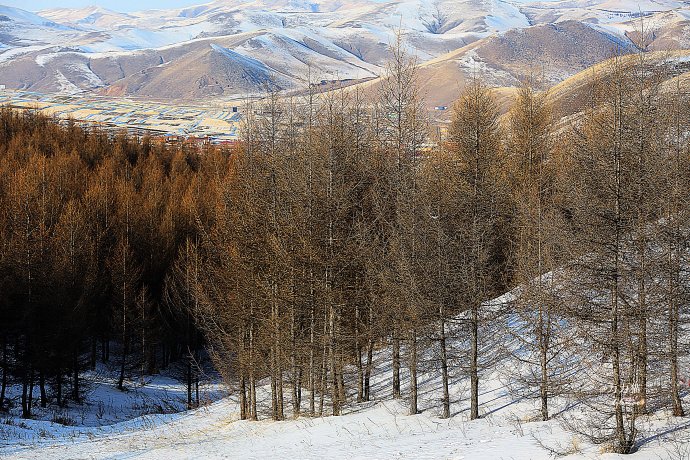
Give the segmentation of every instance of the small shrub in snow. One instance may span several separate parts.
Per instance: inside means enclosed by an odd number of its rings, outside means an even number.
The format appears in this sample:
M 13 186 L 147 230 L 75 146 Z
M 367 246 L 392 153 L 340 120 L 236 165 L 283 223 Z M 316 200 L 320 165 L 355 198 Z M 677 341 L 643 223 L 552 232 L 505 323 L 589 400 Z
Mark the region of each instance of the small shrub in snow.
M 607 443 L 602 445 L 599 449 L 599 453 L 601 454 L 614 453 L 616 452 L 614 447 L 612 443 Z
M 21 435 L 14 429 L 8 426 L 0 426 L 0 441 L 10 441 L 15 440 L 21 438 Z
M 99 401 L 98 404 L 96 412 L 96 417 L 99 421 L 102 420 L 105 414 L 105 405 L 103 401 Z
M 55 412 L 51 418 L 51 422 L 62 425 L 67 426 L 76 426 L 77 424 L 76 420 L 65 413 L 61 413 Z
M 577 454 L 581 454 L 582 452 L 582 445 L 580 439 L 577 437 L 573 437 L 571 441 L 570 452 L 569 450 L 569 455 Z

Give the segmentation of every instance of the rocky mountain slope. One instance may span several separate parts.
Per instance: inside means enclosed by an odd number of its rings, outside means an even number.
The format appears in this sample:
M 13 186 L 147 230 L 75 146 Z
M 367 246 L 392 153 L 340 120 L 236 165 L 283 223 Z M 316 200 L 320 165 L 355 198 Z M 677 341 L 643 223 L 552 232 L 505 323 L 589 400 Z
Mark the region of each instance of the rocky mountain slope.
M 12 88 L 44 92 L 93 92 L 112 95 L 172 99 L 234 98 L 263 93 L 267 85 L 276 85 L 288 91 L 298 91 L 313 82 L 370 80 L 381 74 L 388 55 L 387 47 L 399 30 L 411 52 L 419 57 L 423 82 L 437 89 L 429 101 L 430 105 L 451 102 L 465 78 L 480 71 L 498 86 L 512 86 L 528 75 L 538 72 L 550 83 L 556 83 L 605 58 L 615 48 L 634 48 L 643 16 L 646 29 L 654 31 L 651 49 L 690 47 L 690 4 L 676 0 L 571 0 L 548 2 L 493 0 L 218 0 L 202 5 L 173 10 L 120 13 L 98 7 L 44 10 L 36 14 L 0 5 L 0 83 Z

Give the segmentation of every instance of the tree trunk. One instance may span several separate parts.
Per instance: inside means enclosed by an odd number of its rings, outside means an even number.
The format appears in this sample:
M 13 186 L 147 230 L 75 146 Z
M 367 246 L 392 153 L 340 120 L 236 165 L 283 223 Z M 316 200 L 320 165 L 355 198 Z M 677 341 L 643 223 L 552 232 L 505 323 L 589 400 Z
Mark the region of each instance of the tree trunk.
M 26 368 L 23 373 L 22 384 L 22 394 L 21 398 L 22 412 L 22 418 L 27 419 L 31 417 L 30 408 L 28 401 L 28 373 Z
M 195 407 L 199 408 L 200 404 L 200 384 L 198 372 L 195 372 L 194 382 L 195 388 Z
M 192 388 L 193 384 L 192 375 L 192 361 L 191 356 L 189 353 L 186 360 L 186 375 L 187 397 L 187 408 L 190 409 L 192 408 Z
M 544 329 L 544 308 L 540 301 L 539 309 L 538 330 L 538 336 L 540 360 L 540 390 L 541 412 L 542 420 L 546 422 L 549 418 L 548 403 L 548 350 L 549 346 L 547 333 Z M 541 294 L 541 282 L 539 293 Z M 541 273 L 537 276 L 541 277 Z
M 198 372 L 195 372 L 194 382 L 195 388 L 195 407 L 199 408 L 200 404 L 200 383 L 199 376 Z
M 336 353 L 335 332 L 335 314 L 333 306 L 331 305 L 329 315 L 329 347 L 330 369 L 332 383 L 331 387 L 332 409 L 334 416 L 340 416 L 340 397 L 338 377 Z
M 342 413 L 342 407 L 347 403 L 347 399 L 346 390 L 344 379 L 344 371 L 345 367 L 344 356 L 342 353 L 339 353 L 339 360 L 337 368 L 339 385 L 338 386 L 339 404 Z
M 364 380 L 364 400 L 369 401 L 371 396 L 370 393 L 370 381 L 371 375 L 373 368 L 373 353 L 374 341 L 370 338 L 368 342 L 367 351 L 367 360 L 365 369 Z
M 370 380 L 373 367 L 373 358 L 374 336 L 373 326 L 374 320 L 373 311 L 373 307 L 370 303 L 368 310 L 368 333 L 367 356 L 364 378 L 364 401 L 370 401 Z
M 393 335 L 393 355 L 392 359 L 393 383 L 393 398 L 398 399 L 401 397 L 400 368 L 400 340 L 398 334 L 397 327 L 394 327 Z
M 121 391 L 124 391 L 124 382 L 126 366 L 126 362 L 128 353 L 128 347 L 127 338 L 123 336 L 123 348 L 120 366 L 120 370 L 119 375 L 117 388 Z
M 249 418 L 254 421 L 257 420 L 256 382 L 254 371 L 254 333 L 253 310 L 253 303 L 250 301 L 250 313 L 249 336 L 249 389 Z
M 258 420 L 257 409 L 256 384 L 254 376 L 253 371 L 250 371 L 249 391 L 250 407 L 250 419 L 254 421 Z
M 301 399 L 299 395 L 301 385 L 299 372 L 296 354 L 297 354 L 296 323 L 295 312 L 294 304 L 291 310 L 291 347 L 290 356 L 292 371 L 292 377 L 293 383 L 291 397 L 292 395 L 293 417 L 297 419 L 300 415 L 301 409 Z
M 79 358 L 78 351 L 75 350 L 73 360 L 73 378 L 72 399 L 76 402 L 80 402 L 81 398 L 80 397 L 79 372 Z
M 360 403 L 364 400 L 364 383 L 363 381 L 364 377 L 362 355 L 362 348 L 360 343 L 359 326 L 359 307 L 357 304 L 355 311 L 355 360 L 357 368 L 357 402 Z
M 103 338 L 101 342 L 101 359 L 102 363 L 107 363 L 108 359 L 108 354 L 106 351 L 107 338 Z
M 276 371 L 277 387 L 276 386 L 277 394 L 278 420 L 284 420 L 284 403 L 283 380 L 283 373 L 281 355 L 281 349 L 279 341 L 278 336 L 276 336 L 277 339 L 276 344 L 277 348 L 276 357 L 276 363 L 277 367 Z
M 410 334 L 409 347 L 410 347 L 409 354 L 410 387 L 410 415 L 415 415 L 419 413 L 418 408 L 418 391 L 417 368 L 417 332 L 415 328 L 411 328 Z
M 640 266 L 638 276 L 638 292 L 639 338 L 637 362 L 638 370 L 637 378 L 639 386 L 639 397 L 637 401 L 636 410 L 640 413 L 646 413 L 647 409 L 646 401 L 647 399 L 647 381 L 648 359 L 647 328 L 647 317 L 646 290 L 645 277 L 646 273 L 645 260 L 645 254 L 647 242 L 643 237 L 639 248 Z M 646 223 L 640 221 L 640 228 L 643 229 Z
M 478 399 L 478 388 L 479 384 L 478 371 L 478 305 L 473 305 L 471 309 L 471 343 L 470 362 L 471 398 L 470 419 L 474 420 L 479 418 Z
M 669 295 L 670 299 L 669 312 L 669 351 L 671 379 L 670 384 L 670 389 L 673 409 L 673 415 L 681 417 L 685 415 L 680 396 L 679 382 L 678 349 L 678 335 L 679 309 L 676 297 L 676 284 L 677 276 L 676 265 L 673 259 L 674 250 L 671 246 L 669 253 L 669 266 L 670 270 L 669 283 Z
M 34 383 L 34 375 L 35 377 L 33 366 L 30 368 L 29 379 L 29 387 L 27 403 L 27 408 L 28 408 L 27 412 L 28 416 L 25 418 L 30 418 L 32 415 L 33 397 Z
M 59 407 L 63 407 L 62 387 L 63 383 L 62 381 L 63 377 L 62 373 L 59 369 L 56 376 L 56 397 L 57 403 Z
M 450 418 L 450 407 L 449 384 L 448 363 L 446 341 L 445 322 L 443 309 L 441 306 L 440 337 L 440 351 L 441 359 L 442 381 L 443 392 L 442 403 L 443 409 L 442 418 Z
M 322 339 L 322 354 L 320 378 L 320 384 L 319 388 L 320 392 L 319 403 L 319 416 L 323 416 L 324 406 L 324 400 L 328 384 L 327 380 L 328 364 L 327 366 L 328 354 L 328 309 L 324 307 L 324 315 Z
M 273 367 L 271 375 L 271 403 L 272 416 L 273 420 L 278 420 L 278 412 L 277 389 L 277 385 L 275 367 L 275 359 L 272 359 L 273 363 L 272 367 Z
M 95 370 L 96 366 L 97 356 L 97 340 L 95 336 L 91 338 L 91 343 L 90 364 L 90 368 L 91 370 Z
M 310 416 L 315 417 L 315 394 L 316 386 L 315 382 L 316 378 L 315 357 L 315 349 L 316 345 L 315 340 L 315 329 L 316 325 L 315 321 L 315 304 L 313 300 L 313 288 L 310 283 L 311 314 L 310 312 L 310 339 L 309 362 L 309 372 L 310 412 Z
M 240 419 L 243 420 L 247 420 L 247 396 L 245 378 L 243 374 L 240 378 L 240 410 L 241 408 Z M 191 398 L 191 394 L 189 394 L 187 398 Z
M 8 363 L 8 350 L 7 337 L 3 335 L 3 357 L 2 370 L 3 372 L 2 381 L 0 385 L 0 412 L 3 409 L 6 392 L 7 387 Z
M 42 408 L 48 407 L 47 406 L 47 398 L 45 386 L 45 374 L 43 369 L 42 368 L 39 372 L 39 379 L 40 399 L 40 403 Z

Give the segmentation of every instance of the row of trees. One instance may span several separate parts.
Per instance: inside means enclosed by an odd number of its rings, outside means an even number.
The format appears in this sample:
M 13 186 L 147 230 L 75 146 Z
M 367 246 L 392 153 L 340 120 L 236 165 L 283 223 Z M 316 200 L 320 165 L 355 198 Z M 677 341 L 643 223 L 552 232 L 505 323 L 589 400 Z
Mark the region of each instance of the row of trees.
M 424 105 L 417 86 L 415 64 L 398 45 L 374 104 L 359 89 L 286 99 L 271 91 L 257 112 L 264 116 L 247 118 L 245 147 L 233 156 L 217 207 L 216 224 L 189 250 L 190 292 L 195 301 L 195 318 L 211 344 L 219 369 L 238 387 L 243 418 L 258 418 L 259 380 L 270 378 L 270 415 L 278 421 L 286 417 L 286 399 L 294 415 L 339 415 L 348 400 L 366 401 L 372 398 L 373 351 L 385 344 L 390 348 L 390 395 L 408 400 L 410 414 L 419 413 L 418 376 L 420 371 L 440 374 L 442 416 L 451 416 L 449 382 L 452 376 L 466 376 L 470 383 L 470 419 L 480 417 L 480 379 L 500 359 L 514 359 L 513 391 L 538 400 L 543 421 L 553 416 L 552 399 L 576 400 L 592 410 L 564 421 L 596 442 L 609 442 L 617 452 L 633 452 L 638 435 L 636 418 L 665 406 L 682 416 L 678 358 L 688 352 L 682 334 L 688 307 L 688 206 L 687 99 L 667 62 L 643 54 L 614 57 L 598 75 L 592 75 L 588 106 L 572 124 L 554 119 L 548 92 L 537 91 L 529 81 L 518 91 L 509 113 L 502 117 L 492 91 L 474 78 L 457 100 L 446 142 L 429 145 Z M 493 303 L 487 301 L 516 285 L 510 296 Z M 402 371 L 410 383 L 403 386 Z
M 467 370 L 473 375 L 473 415 L 478 417 L 481 301 L 505 289 L 510 233 L 509 190 L 501 184 L 498 111 L 487 90 L 478 81 L 462 99 L 469 109 L 466 119 L 455 121 L 455 153 L 432 150 L 427 143 L 428 122 L 415 82 L 415 63 L 397 46 L 376 107 L 365 101 L 363 92 L 334 91 L 320 96 L 310 92 L 304 100 L 280 98 L 278 93 L 269 93 L 259 119 L 247 119 L 245 148 L 232 157 L 230 174 L 224 185 L 216 226 L 194 248 L 191 265 L 205 267 L 193 277 L 198 321 L 214 349 L 217 365 L 230 379 L 238 378 L 243 418 L 258 418 L 257 382 L 267 375 L 271 381 L 271 416 L 278 421 L 284 418 L 287 394 L 294 414 L 324 415 L 326 403 L 337 416 L 349 397 L 344 375 L 349 366 L 356 367 L 356 401 L 370 400 L 374 349 L 387 339 L 392 345 L 391 376 L 393 397 L 402 397 L 402 370 L 406 367 L 411 377 L 409 404 L 411 413 L 418 413 L 417 371 L 420 364 L 419 341 L 432 336 L 441 342 L 445 392 L 444 412 L 450 416 L 449 361 L 446 351 L 445 321 L 474 304 L 471 323 L 473 356 Z M 308 402 L 302 403 L 302 389 L 306 389 Z
M 561 192 L 568 203 L 572 259 L 563 271 L 557 297 L 565 301 L 567 318 L 589 350 L 600 350 L 605 367 L 580 351 L 582 367 L 588 382 L 576 394 L 592 411 L 588 434 L 595 440 L 612 438 L 616 452 L 633 452 L 639 437 L 637 418 L 652 411 L 668 407 L 675 416 L 684 416 L 679 383 L 679 356 L 688 354 L 686 322 L 688 318 L 690 215 L 690 158 L 688 154 L 688 99 L 679 77 L 671 78 L 677 70 L 664 58 L 657 62 L 643 53 L 634 56 L 616 57 L 609 62 L 608 79 L 595 83 L 592 93 L 596 104 L 586 110 L 582 121 L 572 133 L 566 162 L 571 179 L 565 182 Z
M 200 226 L 212 225 L 215 183 L 223 176 L 226 154 L 209 154 L 202 160 L 197 151 L 153 145 L 150 139 L 137 139 L 73 126 L 63 126 L 50 119 L 31 112 L 19 113 L 4 108 L 0 113 L 0 329 L 2 380 L 0 395 L 0 410 L 15 402 L 8 400 L 8 385 L 21 385 L 22 416 L 30 418 L 36 397 L 44 408 L 48 404 L 64 405 L 70 400 L 79 402 L 82 396 L 84 371 L 95 368 L 97 360 L 114 363 L 119 369 L 118 388 L 124 389 L 125 379 L 151 373 L 180 358 L 186 365 L 190 405 L 194 365 L 202 340 L 186 307 L 178 301 L 179 291 L 174 280 L 174 262 L 188 239 L 195 239 Z M 40 397 L 34 395 L 34 386 L 40 391 Z
M 591 410 L 561 418 L 575 430 L 626 453 L 635 449 L 639 416 L 665 407 L 682 416 L 679 359 L 687 354 L 689 212 L 688 101 L 669 61 L 645 55 L 617 56 L 592 76 L 585 110 L 568 123 L 554 119 L 550 96 L 529 81 L 517 91 L 511 110 L 502 116 L 491 89 L 476 78 L 470 81 L 456 103 L 446 139 L 430 144 L 427 114 L 416 80 L 416 65 L 399 43 L 374 99 L 370 90 L 353 89 L 317 94 L 312 85 L 304 96 L 286 97 L 271 89 L 263 101 L 247 108 L 243 144 L 232 152 L 190 150 L 58 124 L 31 113 L 0 112 L 0 332 L 3 346 L 1 408 L 8 384 L 21 383 L 23 415 L 30 417 L 34 386 L 38 385 L 42 405 L 79 398 L 83 372 L 116 349 L 121 389 L 127 375 L 149 373 L 177 358 L 185 359 L 189 406 L 202 334 L 218 371 L 239 392 L 242 418 L 257 419 L 265 402 L 271 417 L 340 414 L 348 401 L 368 401 L 382 393 L 371 382 L 387 372 L 390 396 L 407 399 L 410 415 L 420 412 L 420 374 L 440 375 L 442 416 L 451 417 L 450 381 L 461 376 L 469 380 L 470 419 L 481 417 L 480 381 L 500 360 L 513 359 L 512 391 L 538 401 L 542 420 L 552 418 L 554 401 L 577 401 Z M 389 367 L 375 368 L 374 355 L 390 349 Z M 262 383 L 271 382 L 268 400 L 262 400 Z

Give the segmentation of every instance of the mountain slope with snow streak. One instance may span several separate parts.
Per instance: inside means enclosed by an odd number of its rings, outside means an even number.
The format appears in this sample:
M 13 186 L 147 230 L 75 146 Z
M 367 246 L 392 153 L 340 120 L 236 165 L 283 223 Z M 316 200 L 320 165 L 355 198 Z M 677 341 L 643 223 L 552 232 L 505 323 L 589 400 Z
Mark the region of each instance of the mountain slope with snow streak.
M 679 0 L 568 0 L 549 2 L 494 0 L 219 0 L 184 8 L 121 13 L 98 7 L 47 9 L 36 14 L 9 7 L 0 7 L 0 82 L 9 88 L 45 92 L 97 92 L 103 94 L 179 100 L 244 96 L 262 92 L 265 82 L 235 60 L 238 55 L 259 62 L 285 91 L 301 91 L 307 86 L 307 72 L 315 81 L 366 80 L 382 74 L 395 34 L 401 32 L 408 48 L 422 64 L 459 52 L 457 68 L 477 66 L 492 69 L 491 56 L 501 56 L 501 71 L 508 72 L 500 82 L 517 82 L 538 57 L 524 51 L 531 45 L 549 56 L 562 55 L 561 62 L 546 61 L 546 67 L 552 66 L 550 81 L 559 81 L 591 64 L 591 47 L 567 39 L 574 22 L 580 25 L 585 36 L 596 37 L 595 50 L 615 40 L 632 47 L 639 15 L 658 25 L 656 49 L 666 46 L 683 47 L 690 45 L 690 6 Z M 516 34 L 540 35 L 529 30 L 554 25 L 554 39 L 520 44 Z M 455 78 L 455 71 L 443 71 L 434 76 L 444 87 L 453 88 L 462 84 L 462 77 Z M 233 52 L 224 57 L 212 55 L 212 44 Z M 506 40 L 524 48 L 505 55 Z M 177 73 L 179 88 L 169 88 L 169 78 Z M 436 99 L 446 104 L 451 96 Z

